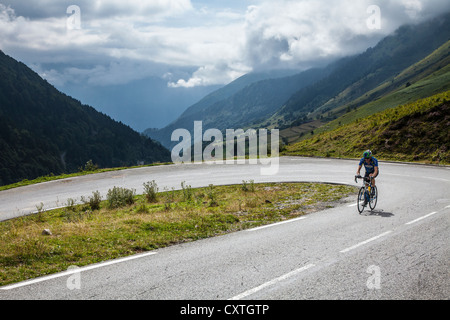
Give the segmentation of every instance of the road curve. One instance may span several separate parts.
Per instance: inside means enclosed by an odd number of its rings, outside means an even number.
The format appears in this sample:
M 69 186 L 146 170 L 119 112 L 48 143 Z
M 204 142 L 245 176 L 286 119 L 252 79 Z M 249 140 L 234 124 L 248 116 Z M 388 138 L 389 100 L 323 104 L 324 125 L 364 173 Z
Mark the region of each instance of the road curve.
M 359 215 L 352 201 L 342 205 L 287 222 L 165 248 L 143 254 L 89 266 L 0 288 L 0 299 L 251 299 L 446 299 L 450 298 L 449 259 L 450 168 L 405 164 L 380 162 L 380 177 L 376 180 L 380 195 L 376 210 Z M 56 181 L 0 192 L 0 216 L 2 220 L 32 212 L 41 201 L 46 208 L 62 206 L 69 198 L 78 199 L 97 190 L 103 195 L 114 186 L 134 188 L 140 193 L 144 182 L 155 180 L 160 188 L 179 188 L 182 180 L 194 187 L 237 183 L 252 179 L 256 182 L 281 181 L 311 181 L 352 184 L 358 161 L 346 160 L 282 157 L 278 174 L 271 176 L 261 176 L 259 165 L 216 165 L 198 164 L 152 167 L 105 173 Z

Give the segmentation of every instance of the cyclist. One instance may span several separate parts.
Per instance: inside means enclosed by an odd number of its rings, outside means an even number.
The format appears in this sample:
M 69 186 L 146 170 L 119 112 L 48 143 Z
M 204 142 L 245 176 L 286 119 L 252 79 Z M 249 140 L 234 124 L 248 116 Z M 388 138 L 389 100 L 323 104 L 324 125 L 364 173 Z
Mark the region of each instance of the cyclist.
M 379 174 L 378 161 L 375 157 L 372 156 L 372 152 L 370 150 L 366 150 L 363 154 L 363 158 L 360 160 L 359 165 L 357 170 L 357 174 L 359 177 L 362 166 L 363 164 L 365 168 L 365 177 L 370 177 L 372 185 L 375 187 L 375 179 L 378 175 Z M 373 194 L 375 192 L 374 187 L 372 190 Z

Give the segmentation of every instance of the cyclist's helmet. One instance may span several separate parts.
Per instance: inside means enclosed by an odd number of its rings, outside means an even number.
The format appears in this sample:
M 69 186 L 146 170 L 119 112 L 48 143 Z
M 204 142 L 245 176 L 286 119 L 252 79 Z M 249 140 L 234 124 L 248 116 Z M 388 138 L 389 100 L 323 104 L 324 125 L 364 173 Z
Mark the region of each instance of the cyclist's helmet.
M 370 150 L 366 150 L 363 154 L 363 158 L 366 159 L 370 159 L 372 156 L 372 152 Z

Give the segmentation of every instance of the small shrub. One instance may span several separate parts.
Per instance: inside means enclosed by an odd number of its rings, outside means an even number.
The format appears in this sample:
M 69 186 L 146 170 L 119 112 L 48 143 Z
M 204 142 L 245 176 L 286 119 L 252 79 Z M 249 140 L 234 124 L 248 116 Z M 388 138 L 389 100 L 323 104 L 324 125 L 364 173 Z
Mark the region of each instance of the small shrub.
M 157 200 L 157 196 L 159 189 L 156 184 L 155 180 L 150 181 L 152 182 L 148 182 L 143 184 L 144 188 L 144 193 L 148 202 L 156 202 Z
M 41 204 L 36 205 L 36 207 L 38 215 L 38 219 L 41 223 L 42 221 L 42 214 L 45 210 L 44 209 L 44 203 L 42 202 L 39 203 Z
M 245 192 L 249 192 L 247 191 L 253 192 L 255 191 L 254 182 L 254 180 L 251 180 L 248 182 L 244 180 L 242 180 L 242 184 L 241 189 Z
M 98 165 L 94 164 L 92 160 L 88 160 L 85 165 L 84 168 L 82 167 L 79 168 L 79 172 L 92 172 L 97 170 L 98 169 Z
M 186 202 L 190 202 L 192 199 L 192 189 L 190 185 L 186 185 L 185 181 L 181 182 L 181 185 L 183 193 L 183 200 Z
M 70 211 L 75 211 L 76 207 L 75 209 L 75 200 L 72 198 L 68 198 L 67 201 L 66 205 L 67 209 L 72 210 Z
M 99 210 L 100 208 L 100 204 L 102 200 L 101 197 L 100 193 L 97 189 L 97 191 L 93 192 L 93 196 L 89 197 L 89 201 L 88 202 L 91 209 L 92 210 Z
M 95 191 L 94 193 L 93 191 L 93 196 L 91 196 L 87 199 L 83 196 L 81 196 L 81 202 L 84 204 L 83 209 L 84 210 L 88 210 L 86 209 L 90 208 L 90 210 L 100 210 L 101 196 L 99 191 Z
M 254 180 L 250 180 L 249 183 L 250 183 L 250 187 L 249 188 L 250 192 L 254 192 L 255 190 Z
M 216 195 L 214 191 L 214 186 L 213 184 L 209 184 L 207 191 L 208 198 L 210 199 L 209 206 L 212 207 L 218 206 L 218 201 L 217 203 Z
M 36 205 L 37 212 L 40 213 L 44 211 L 43 209 L 44 207 L 44 203 L 42 202 L 39 203 L 41 204 Z
M 165 187 L 164 189 L 165 195 L 164 207 L 165 211 L 169 211 L 171 209 L 171 205 L 174 201 L 174 188 L 172 188 L 172 191 L 167 191 L 169 190 Z
M 112 188 L 114 189 L 109 189 L 107 195 L 107 199 L 109 208 L 116 208 L 123 207 L 127 205 L 130 205 L 134 203 L 134 199 L 135 191 L 134 189 L 129 189 L 117 187 Z

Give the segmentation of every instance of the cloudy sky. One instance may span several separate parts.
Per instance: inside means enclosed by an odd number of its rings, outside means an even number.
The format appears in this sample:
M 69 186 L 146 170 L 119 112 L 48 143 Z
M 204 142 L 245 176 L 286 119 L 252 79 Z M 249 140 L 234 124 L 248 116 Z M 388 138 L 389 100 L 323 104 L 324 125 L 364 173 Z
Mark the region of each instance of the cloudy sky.
M 271 69 L 294 68 L 300 70 L 327 63 L 337 58 L 358 53 L 375 44 L 402 24 L 419 22 L 448 10 L 448 0 L 276 0 L 128 0 L 0 0 L 0 50 L 24 62 L 57 87 L 88 85 L 92 87 L 118 86 L 153 77 L 160 79 L 170 88 L 194 88 L 223 85 L 248 72 Z

